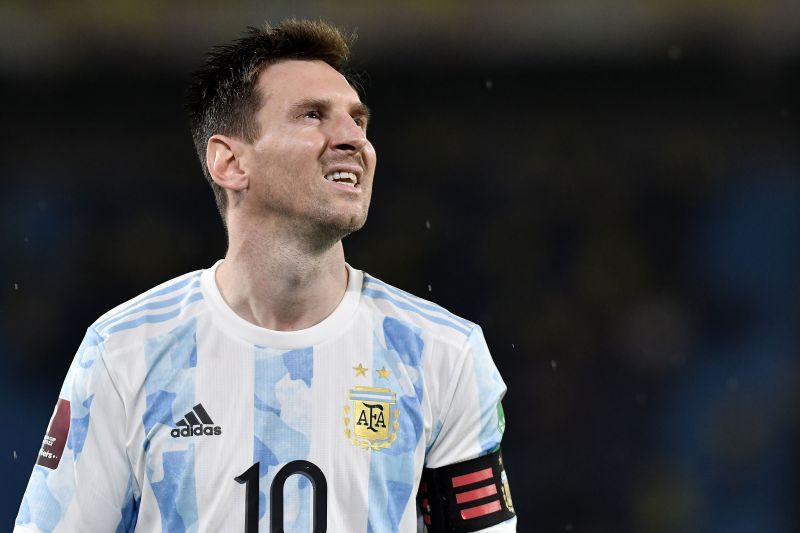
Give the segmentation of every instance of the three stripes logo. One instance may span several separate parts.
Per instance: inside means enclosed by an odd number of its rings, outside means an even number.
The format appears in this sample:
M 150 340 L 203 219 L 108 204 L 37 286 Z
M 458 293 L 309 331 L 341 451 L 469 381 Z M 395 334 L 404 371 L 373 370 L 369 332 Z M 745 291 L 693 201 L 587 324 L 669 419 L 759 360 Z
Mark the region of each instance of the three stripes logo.
M 192 410 L 185 414 L 184 418 L 176 422 L 176 428 L 172 429 L 170 434 L 173 438 L 197 436 L 203 436 L 220 435 L 222 431 L 221 426 L 215 426 L 211 418 L 200 403 L 194 406 Z
M 471 473 L 453 477 L 451 481 L 453 487 L 456 491 L 456 499 L 462 519 L 468 520 L 501 511 L 502 507 L 492 468 L 488 467 Z

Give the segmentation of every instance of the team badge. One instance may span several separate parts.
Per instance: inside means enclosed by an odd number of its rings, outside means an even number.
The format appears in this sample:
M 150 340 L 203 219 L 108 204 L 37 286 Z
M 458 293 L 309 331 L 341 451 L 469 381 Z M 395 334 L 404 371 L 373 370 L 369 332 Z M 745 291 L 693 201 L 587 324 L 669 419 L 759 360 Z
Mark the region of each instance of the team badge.
M 344 407 L 345 436 L 355 445 L 373 451 L 388 448 L 395 442 L 399 428 L 400 410 L 397 406 L 396 394 L 389 388 L 377 387 L 357 386 L 349 391 L 350 404 Z
M 510 512 L 514 513 L 515 512 L 511 497 L 510 488 L 505 470 L 503 465 L 502 454 L 499 458 L 499 463 L 501 470 L 501 481 L 502 483 L 501 490 L 506 506 Z

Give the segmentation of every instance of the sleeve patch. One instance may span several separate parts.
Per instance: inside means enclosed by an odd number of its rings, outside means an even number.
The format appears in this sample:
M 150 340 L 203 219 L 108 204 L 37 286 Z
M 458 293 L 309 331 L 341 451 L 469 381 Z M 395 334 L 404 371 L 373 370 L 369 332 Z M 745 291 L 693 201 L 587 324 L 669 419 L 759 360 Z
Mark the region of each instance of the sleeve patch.
M 60 398 L 57 404 L 49 424 L 47 432 L 43 440 L 42 445 L 37 458 L 36 464 L 53 470 L 57 468 L 65 447 L 70 426 L 70 401 Z

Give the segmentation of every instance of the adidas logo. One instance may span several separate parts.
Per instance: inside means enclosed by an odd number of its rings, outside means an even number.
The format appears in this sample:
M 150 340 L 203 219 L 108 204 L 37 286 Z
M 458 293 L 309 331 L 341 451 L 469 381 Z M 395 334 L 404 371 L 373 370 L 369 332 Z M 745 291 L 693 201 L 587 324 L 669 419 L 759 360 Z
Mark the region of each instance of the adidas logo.
M 221 426 L 214 426 L 214 423 L 206 411 L 201 404 L 197 404 L 192 410 L 185 414 L 184 418 L 176 422 L 176 428 L 172 429 L 170 434 L 173 438 L 197 436 L 203 436 L 220 435 L 222 431 Z

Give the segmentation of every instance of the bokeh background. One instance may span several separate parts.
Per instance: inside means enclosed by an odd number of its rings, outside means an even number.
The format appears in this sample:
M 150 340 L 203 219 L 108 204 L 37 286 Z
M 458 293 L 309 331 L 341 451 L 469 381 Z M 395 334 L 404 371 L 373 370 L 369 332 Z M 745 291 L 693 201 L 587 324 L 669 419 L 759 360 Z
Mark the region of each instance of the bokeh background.
M 522 532 L 624 533 L 629 532 L 800 532 L 800 364 L 797 328 L 800 306 L 800 7 L 796 0 L 555 0 L 491 2 L 473 0 L 246 2 L 129 0 L 104 2 L 3 0 L 0 4 L 0 179 L 0 300 L 1 529 L 10 529 L 67 367 L 89 323 L 109 308 L 173 276 L 212 265 L 226 251 L 224 234 L 192 148 L 183 106 L 184 84 L 209 47 L 237 36 L 243 27 L 290 16 L 325 18 L 359 33 L 354 66 L 367 72 L 366 100 L 375 113 L 370 133 L 380 158 L 368 226 L 345 241 L 350 263 L 481 324 L 507 386 L 505 455 Z

